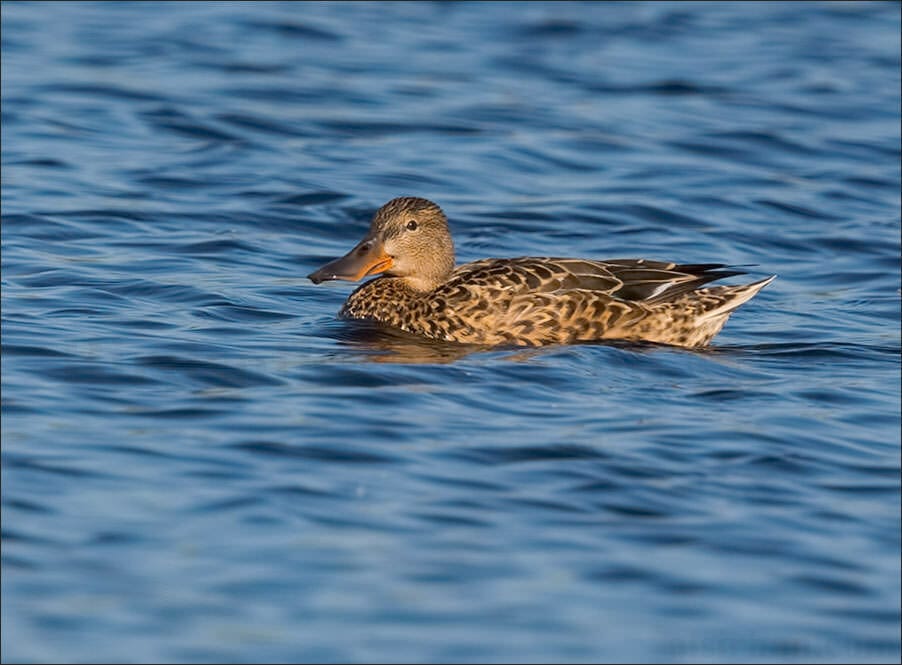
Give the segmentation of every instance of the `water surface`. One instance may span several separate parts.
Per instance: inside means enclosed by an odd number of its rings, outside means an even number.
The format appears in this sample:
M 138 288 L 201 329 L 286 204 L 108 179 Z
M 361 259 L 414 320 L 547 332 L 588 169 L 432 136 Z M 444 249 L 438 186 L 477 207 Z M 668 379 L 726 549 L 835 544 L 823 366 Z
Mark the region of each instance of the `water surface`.
M 2 657 L 5 662 L 498 661 L 896 661 L 900 659 L 900 114 L 898 3 L 527 3 L 2 3 Z M 400 194 L 431 197 L 449 213 L 460 260 L 533 254 L 751 264 L 749 281 L 776 272 L 780 277 L 734 315 L 711 349 L 701 352 L 617 344 L 488 351 L 437 344 L 335 320 L 350 284 L 313 285 L 302 276 L 357 242 L 377 206 Z

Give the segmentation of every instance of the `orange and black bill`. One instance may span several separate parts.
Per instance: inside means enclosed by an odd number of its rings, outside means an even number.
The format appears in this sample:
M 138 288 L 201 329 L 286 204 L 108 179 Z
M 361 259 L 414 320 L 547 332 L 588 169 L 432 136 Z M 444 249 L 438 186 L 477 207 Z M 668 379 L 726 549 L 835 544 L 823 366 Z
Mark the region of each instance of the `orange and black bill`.
M 385 253 L 382 242 L 372 237 L 367 237 L 344 256 L 330 262 L 307 276 L 315 284 L 330 280 L 338 280 L 357 281 L 367 276 L 381 273 L 390 269 L 392 265 L 392 258 Z

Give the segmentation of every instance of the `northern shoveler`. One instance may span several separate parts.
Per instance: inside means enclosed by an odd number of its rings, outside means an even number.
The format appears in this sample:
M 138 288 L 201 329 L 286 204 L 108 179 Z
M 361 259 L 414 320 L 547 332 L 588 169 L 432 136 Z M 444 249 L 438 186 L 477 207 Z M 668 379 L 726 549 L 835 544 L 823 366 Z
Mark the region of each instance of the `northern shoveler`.
M 685 347 L 704 347 L 720 331 L 732 312 L 774 279 L 775 275 L 747 285 L 699 287 L 725 277 L 744 274 L 720 264 L 684 264 L 636 259 L 598 260 L 534 257 L 484 259 L 455 267 L 454 249 L 445 214 L 437 204 L 423 198 L 401 197 L 388 202 L 375 213 L 367 236 L 348 253 L 307 276 L 316 284 L 337 279 L 356 281 L 371 275 L 382 275 L 361 285 L 349 296 L 339 315 L 354 319 L 369 319 L 433 339 L 484 345 L 546 345 L 601 340 L 647 341 Z

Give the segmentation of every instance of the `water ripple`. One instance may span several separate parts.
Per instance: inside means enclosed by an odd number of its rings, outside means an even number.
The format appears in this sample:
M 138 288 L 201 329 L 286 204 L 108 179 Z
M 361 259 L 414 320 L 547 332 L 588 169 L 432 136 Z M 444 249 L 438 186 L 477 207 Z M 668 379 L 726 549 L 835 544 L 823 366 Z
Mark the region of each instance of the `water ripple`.
M 2 4 L 2 540 L 4 661 L 337 662 L 900 661 L 900 332 L 899 4 L 895 3 L 553 3 L 373 3 L 172 3 L 19 3 Z M 779 279 L 734 314 L 712 347 L 700 352 L 621 342 L 524 349 L 445 344 L 335 317 L 353 284 L 312 285 L 303 275 L 357 243 L 378 205 L 400 194 L 434 198 L 448 213 L 459 260 L 532 254 L 726 263 Z

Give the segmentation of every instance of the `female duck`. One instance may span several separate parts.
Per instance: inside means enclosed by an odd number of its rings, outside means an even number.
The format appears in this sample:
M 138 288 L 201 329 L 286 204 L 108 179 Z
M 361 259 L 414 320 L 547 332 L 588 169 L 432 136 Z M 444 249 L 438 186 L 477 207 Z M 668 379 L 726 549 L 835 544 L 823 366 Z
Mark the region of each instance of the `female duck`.
M 773 280 L 775 276 L 746 285 L 699 288 L 720 278 L 741 274 L 718 264 L 679 264 L 635 259 L 599 260 L 531 257 L 480 260 L 455 267 L 454 250 L 445 215 L 437 204 L 423 198 L 404 197 L 391 200 L 376 212 L 366 237 L 345 256 L 334 260 L 308 276 L 315 283 L 338 279 L 356 281 L 370 275 L 383 275 L 363 284 L 350 295 L 339 315 L 350 318 L 372 320 L 434 339 L 486 345 L 546 345 L 610 339 L 654 342 L 686 347 L 703 347 L 718 333 L 732 312 Z

